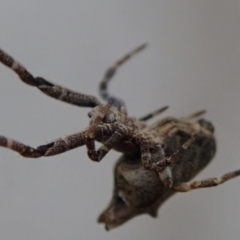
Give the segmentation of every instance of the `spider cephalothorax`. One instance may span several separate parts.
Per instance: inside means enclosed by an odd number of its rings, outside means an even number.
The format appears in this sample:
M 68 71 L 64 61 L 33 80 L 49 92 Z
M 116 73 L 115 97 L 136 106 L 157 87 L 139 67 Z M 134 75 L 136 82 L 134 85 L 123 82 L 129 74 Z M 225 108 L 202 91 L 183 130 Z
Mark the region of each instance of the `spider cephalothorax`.
M 135 54 L 146 47 L 145 43 L 127 54 L 109 68 L 100 84 L 100 94 L 107 104 L 101 104 L 96 97 L 76 92 L 52 83 L 41 77 L 35 77 L 23 66 L 2 50 L 0 50 L 0 62 L 13 70 L 23 82 L 38 89 L 47 95 L 70 104 L 83 107 L 89 107 L 93 109 L 89 112 L 90 124 L 85 130 L 54 141 L 48 144 L 33 148 L 22 143 L 0 135 L 0 146 L 14 150 L 25 157 L 32 158 L 46 157 L 59 154 L 81 146 L 86 145 L 89 158 L 98 162 L 112 149 L 119 151 L 123 154 L 115 166 L 114 177 L 114 190 L 112 199 L 108 207 L 99 218 L 99 222 L 103 222 L 108 229 L 118 226 L 137 215 L 147 213 L 155 218 L 158 209 L 163 202 L 175 192 L 185 192 L 193 189 L 216 186 L 230 179 L 240 175 L 240 170 L 234 171 L 217 178 L 212 178 L 200 181 L 188 182 L 210 162 L 216 152 L 216 144 L 213 124 L 203 119 L 197 119 L 206 111 L 201 111 L 184 118 L 165 118 L 149 126 L 145 122 L 168 108 L 166 107 L 161 108 L 138 119 L 128 116 L 124 101 L 109 94 L 107 90 L 108 83 L 115 73 L 118 67 Z M 95 149 L 95 140 L 103 144 L 99 149 Z

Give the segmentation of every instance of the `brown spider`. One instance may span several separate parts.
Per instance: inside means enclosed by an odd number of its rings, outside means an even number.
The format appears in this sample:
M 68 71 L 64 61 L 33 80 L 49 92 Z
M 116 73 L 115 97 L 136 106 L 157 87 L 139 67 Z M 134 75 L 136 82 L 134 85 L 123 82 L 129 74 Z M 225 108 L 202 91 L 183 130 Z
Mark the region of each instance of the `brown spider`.
M 105 223 L 106 229 L 116 227 L 137 215 L 148 212 L 151 216 L 156 216 L 159 206 L 170 196 L 175 192 L 185 192 L 193 189 L 216 186 L 230 179 L 240 175 L 240 170 L 234 171 L 217 178 L 212 178 L 200 181 L 187 182 L 192 178 L 210 162 L 216 152 L 216 145 L 213 124 L 203 119 L 197 119 L 206 111 L 199 111 L 185 118 L 165 118 L 149 126 L 145 122 L 168 108 L 164 107 L 138 119 L 128 116 L 124 102 L 118 98 L 110 96 L 107 90 L 108 83 L 118 68 L 127 60 L 146 47 L 145 43 L 124 56 L 109 68 L 100 84 L 100 93 L 103 99 L 109 101 L 103 105 L 96 97 L 76 92 L 54 84 L 40 77 L 35 77 L 29 72 L 23 66 L 2 50 L 0 50 L 0 61 L 15 72 L 23 82 L 36 87 L 45 94 L 59 100 L 82 107 L 89 107 L 93 109 L 89 112 L 90 126 L 84 131 L 58 139 L 48 144 L 33 148 L 22 143 L 0 135 L 0 146 L 13 150 L 25 157 L 34 158 L 53 156 L 81 146 L 86 145 L 89 158 L 94 161 L 99 162 L 112 149 L 124 153 L 115 166 L 115 186 L 112 200 L 109 206 L 99 217 L 99 222 Z M 101 142 L 102 146 L 96 151 L 95 141 Z

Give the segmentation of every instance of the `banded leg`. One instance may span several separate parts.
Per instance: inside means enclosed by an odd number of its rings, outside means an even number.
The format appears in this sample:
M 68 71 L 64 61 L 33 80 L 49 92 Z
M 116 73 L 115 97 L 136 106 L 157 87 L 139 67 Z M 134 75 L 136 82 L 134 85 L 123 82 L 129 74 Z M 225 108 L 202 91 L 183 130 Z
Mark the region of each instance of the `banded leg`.
M 141 135 L 140 147 L 141 153 L 141 157 L 142 165 L 147 169 L 152 169 L 153 164 L 154 166 L 153 159 L 157 159 L 161 158 L 164 154 L 160 145 L 161 144 L 154 144 L 154 153 L 151 153 L 150 150 L 149 146 L 151 146 L 153 142 L 153 139 L 147 139 L 146 137 L 142 136 Z M 173 183 L 172 175 L 171 170 L 169 167 L 164 167 L 166 168 L 158 169 L 157 170 L 159 176 L 165 187 L 170 188 L 172 187 Z
M 194 139 L 194 137 L 191 137 L 188 141 L 183 144 L 178 150 L 174 152 L 171 156 L 157 162 L 153 162 L 149 160 L 147 162 L 144 158 L 143 159 L 144 155 L 142 155 L 142 160 L 145 168 L 147 168 L 158 172 L 160 178 L 162 182 L 166 188 L 172 188 L 173 184 L 173 180 L 172 176 L 171 165 L 173 165 L 182 153 L 187 150 L 189 146 L 193 143 Z M 162 155 L 164 154 L 159 152 L 159 155 L 158 160 L 160 157 L 160 160 Z M 149 155 L 146 155 L 146 152 L 145 155 L 149 157 Z M 144 163 L 145 161 L 145 165 Z
M 194 189 L 212 187 L 217 186 L 227 181 L 236 177 L 240 176 L 240 170 L 235 170 L 237 171 L 230 172 L 218 178 L 211 178 L 199 181 L 186 182 L 182 183 L 177 186 L 173 187 L 173 191 L 174 190 L 178 192 L 186 192 Z
M 54 84 L 40 77 L 34 77 L 26 68 L 16 61 L 9 55 L 7 53 L 0 49 L 0 62 L 4 64 L 6 66 L 12 69 L 19 77 L 23 82 L 29 85 L 36 87 L 41 91 L 47 95 L 54 98 L 71 104 L 74 105 L 85 107 L 94 107 L 100 104 L 100 103 L 97 98 L 90 95 L 82 94 Z
M 193 135 L 189 140 L 184 143 L 179 149 L 174 152 L 171 156 L 152 164 L 151 169 L 154 170 L 162 172 L 165 168 L 170 166 L 174 164 L 180 155 L 188 149 L 193 143 L 195 139 L 195 138 Z
M 22 143 L 5 137 L 4 136 L 0 136 L 0 146 L 3 147 L 10 149 L 17 152 L 24 157 L 31 158 L 38 158 L 44 156 L 46 157 L 56 155 L 70 150 L 81 146 L 85 144 L 85 132 L 81 132 L 72 135 L 66 136 L 68 137 L 58 139 L 48 144 L 39 146 L 40 147 L 34 148 L 33 148 Z
M 115 74 L 118 68 L 129 59 L 134 55 L 144 49 L 147 45 L 148 44 L 144 44 L 136 48 L 132 51 L 128 53 L 120 59 L 113 64 L 106 72 L 103 78 L 100 83 L 99 87 L 99 91 L 102 98 L 107 101 L 111 100 L 113 101 L 113 105 L 119 109 L 122 107 L 125 107 L 125 105 L 124 101 L 116 97 L 111 96 L 107 90 L 109 81 L 110 81 Z
M 168 106 L 165 106 L 161 108 L 154 111 L 150 113 L 145 115 L 145 116 L 139 118 L 140 121 L 146 121 L 154 117 L 168 109 Z

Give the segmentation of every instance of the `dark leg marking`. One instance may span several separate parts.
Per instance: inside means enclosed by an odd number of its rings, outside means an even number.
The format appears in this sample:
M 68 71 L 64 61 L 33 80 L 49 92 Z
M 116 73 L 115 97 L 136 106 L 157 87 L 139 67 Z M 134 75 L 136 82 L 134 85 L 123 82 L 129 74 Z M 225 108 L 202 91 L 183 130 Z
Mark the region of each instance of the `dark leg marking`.
M 146 121 L 154 117 L 168 109 L 168 106 L 165 106 L 152 112 L 148 114 L 147 114 L 144 116 L 138 119 L 141 121 Z
M 26 145 L 22 143 L 15 140 L 13 140 L 3 136 L 0 136 L 0 146 L 3 147 L 10 149 L 17 152 L 21 155 L 28 158 L 38 158 L 44 156 L 46 157 L 49 156 L 57 155 L 75 148 L 85 145 L 85 132 L 81 132 L 72 135 L 66 136 L 68 137 L 58 139 L 51 143 L 37 147 L 36 149 Z
M 23 82 L 29 85 L 37 87 L 40 90 L 47 95 L 54 98 L 71 104 L 83 107 L 94 107 L 100 104 L 100 103 L 97 98 L 93 96 L 80 93 L 68 89 L 61 86 L 56 85 L 44 79 L 45 78 L 37 77 L 35 78 L 26 68 L 16 61 L 9 55 L 7 53 L 0 49 L 0 62 L 4 64 L 6 66 L 12 69 L 19 77 Z
M 108 84 L 109 82 L 115 74 L 118 68 L 129 59 L 137 53 L 144 49 L 147 45 L 148 44 L 144 44 L 136 48 L 132 51 L 128 53 L 120 59 L 113 64 L 106 72 L 103 78 L 100 83 L 99 87 L 99 91 L 102 98 L 107 101 L 112 100 L 113 104 L 113 106 L 117 107 L 119 110 L 121 107 L 125 107 L 125 105 L 124 101 L 116 97 L 110 95 L 107 88 L 108 88 Z

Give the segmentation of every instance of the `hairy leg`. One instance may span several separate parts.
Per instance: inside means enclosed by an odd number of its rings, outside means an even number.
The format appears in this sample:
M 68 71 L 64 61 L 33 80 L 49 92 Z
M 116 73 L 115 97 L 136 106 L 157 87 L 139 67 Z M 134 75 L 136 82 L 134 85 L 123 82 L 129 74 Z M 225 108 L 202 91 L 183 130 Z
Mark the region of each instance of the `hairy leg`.
M 68 137 L 58 139 L 48 144 L 42 145 L 36 148 L 33 148 L 29 146 L 15 140 L 13 140 L 3 136 L 0 136 L 0 146 L 3 147 L 10 149 L 17 152 L 21 155 L 28 158 L 38 158 L 44 156 L 46 157 L 49 156 L 57 155 L 75 148 L 85 145 L 85 132 L 82 132 L 74 134 L 67 136 Z
M 103 158 L 114 146 L 120 142 L 122 138 L 128 134 L 128 128 L 120 124 L 104 124 L 106 125 L 99 126 L 95 129 L 89 129 L 86 135 L 87 135 L 86 140 L 86 146 L 88 150 L 88 155 L 91 160 L 95 161 L 100 162 Z M 95 133 L 98 132 L 104 134 L 104 132 L 108 132 L 108 134 L 110 133 L 111 135 L 103 144 L 98 150 L 96 150 L 95 145 L 95 140 L 96 138 Z
M 181 154 L 187 150 L 193 143 L 195 139 L 195 137 L 193 136 L 187 141 L 178 149 L 170 156 L 164 159 L 152 164 L 151 167 L 152 170 L 161 171 L 165 169 L 165 168 L 170 166 L 174 164 Z
M 97 98 L 90 95 L 82 94 L 54 84 L 40 77 L 34 77 L 26 68 L 16 61 L 9 55 L 7 53 L 0 49 L 0 62 L 14 71 L 24 83 L 36 87 L 41 91 L 47 95 L 54 98 L 71 104 L 74 105 L 85 107 L 94 107 L 100 104 L 100 103 Z
M 199 181 L 186 182 L 182 183 L 177 186 L 173 187 L 173 190 L 180 192 L 186 192 L 194 189 L 211 187 L 220 185 L 221 184 L 227 181 L 236 177 L 240 176 L 240 170 L 235 170 L 237 171 L 230 172 L 218 178 L 211 178 Z

